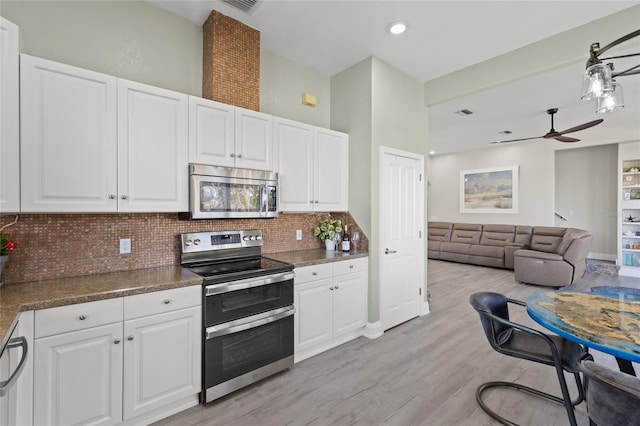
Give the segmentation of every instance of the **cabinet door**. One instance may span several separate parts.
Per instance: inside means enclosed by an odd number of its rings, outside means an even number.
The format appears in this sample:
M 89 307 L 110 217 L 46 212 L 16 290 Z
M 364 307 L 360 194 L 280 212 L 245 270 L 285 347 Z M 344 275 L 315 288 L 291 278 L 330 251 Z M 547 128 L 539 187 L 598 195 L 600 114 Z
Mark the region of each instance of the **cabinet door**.
M 367 314 L 366 310 L 367 306 L 367 282 L 366 273 L 361 272 L 351 274 L 336 276 L 333 281 L 334 292 L 333 329 L 335 339 L 341 335 L 363 327 L 366 322 Z
M 117 208 L 117 152 L 116 129 L 116 78 L 106 75 L 26 55 L 21 55 L 20 74 L 21 144 L 21 212 L 114 212 Z
M 19 117 L 19 30 L 17 26 L 9 21 L 0 17 L 0 97 L 1 101 L 0 116 L 0 213 L 15 212 L 20 212 L 19 185 L 20 150 Z
M 346 134 L 326 129 L 315 128 L 314 166 L 315 184 L 314 190 L 315 196 L 315 211 L 348 211 L 348 169 L 349 159 L 348 138 Z
M 321 343 L 329 341 L 332 337 L 332 300 L 331 279 L 324 279 L 303 284 L 295 285 L 295 304 L 296 312 L 294 324 L 295 336 L 294 342 L 296 354 Z
M 205 99 L 189 96 L 189 162 L 194 163 L 230 167 L 235 166 L 235 151 L 235 107 L 225 104 Z
M 34 425 L 68 425 L 75 424 L 110 425 L 122 422 L 122 322 L 35 340 L 34 357 Z
M 188 95 L 125 80 L 118 79 L 118 187 L 119 191 L 118 210 L 122 212 L 175 212 L 188 211 Z
M 289 120 L 275 118 L 274 123 L 274 135 L 276 150 L 278 158 L 279 190 L 279 206 L 281 212 L 306 212 L 313 211 L 313 126 Z
M 171 402 L 190 395 L 194 395 L 201 392 L 201 307 L 195 307 L 167 313 L 125 321 L 124 326 L 125 343 L 124 356 L 124 380 L 123 417 L 125 421 L 163 406 Z
M 273 117 L 270 115 L 242 108 L 236 107 L 235 130 L 235 151 L 236 167 L 272 171 L 274 166 L 273 138 L 272 131 Z

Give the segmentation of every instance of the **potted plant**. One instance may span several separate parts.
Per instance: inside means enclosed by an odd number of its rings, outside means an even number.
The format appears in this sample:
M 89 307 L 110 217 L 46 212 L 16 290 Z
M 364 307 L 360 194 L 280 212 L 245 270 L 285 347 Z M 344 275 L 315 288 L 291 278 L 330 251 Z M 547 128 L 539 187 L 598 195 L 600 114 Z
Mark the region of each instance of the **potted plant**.
M 318 226 L 314 228 L 314 236 L 318 237 L 325 242 L 325 246 L 327 250 L 335 250 L 335 243 L 334 239 L 337 233 L 342 232 L 342 222 L 340 219 L 324 218 Z
M 8 234 L 0 232 L 0 287 L 3 283 L 2 278 L 2 274 L 4 267 L 8 260 L 8 256 L 9 252 L 14 250 L 17 246 L 17 243 L 14 241 L 9 239 Z

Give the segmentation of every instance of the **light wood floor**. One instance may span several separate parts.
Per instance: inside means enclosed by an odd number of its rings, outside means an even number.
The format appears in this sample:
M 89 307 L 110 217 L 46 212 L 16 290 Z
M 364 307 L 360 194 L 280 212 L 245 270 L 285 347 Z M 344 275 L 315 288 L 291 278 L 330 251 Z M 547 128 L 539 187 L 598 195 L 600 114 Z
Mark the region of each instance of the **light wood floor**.
M 376 340 L 360 338 L 297 364 L 289 370 L 205 406 L 197 406 L 161 421 L 158 425 L 404 425 L 497 425 L 477 406 L 474 392 L 480 383 L 493 380 L 517 381 L 559 395 L 559 389 L 553 368 L 501 355 L 490 348 L 483 334 L 477 313 L 468 305 L 468 296 L 475 291 L 497 291 L 522 301 L 532 293 L 547 290 L 543 287 L 525 285 L 515 282 L 511 271 L 429 260 L 428 279 L 431 313 L 389 330 Z M 541 426 L 566 425 L 568 421 L 563 407 L 516 391 L 499 389 L 486 392 L 488 404 L 512 420 L 523 425 Z M 595 285 L 622 285 L 640 288 L 640 279 L 588 274 L 573 286 L 578 289 L 587 289 Z M 523 310 L 512 311 L 512 320 L 538 328 Z M 589 424 L 583 403 L 576 412 L 579 426 Z M 606 354 L 595 353 L 596 361 L 615 367 L 614 359 Z

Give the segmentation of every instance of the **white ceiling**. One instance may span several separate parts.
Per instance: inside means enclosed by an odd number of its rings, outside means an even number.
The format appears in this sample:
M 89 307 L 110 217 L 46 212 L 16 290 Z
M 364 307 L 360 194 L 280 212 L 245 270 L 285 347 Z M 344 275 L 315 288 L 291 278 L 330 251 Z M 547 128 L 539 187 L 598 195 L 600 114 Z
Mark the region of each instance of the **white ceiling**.
M 636 1 L 462 1 L 302 0 L 261 0 L 249 15 L 219 0 L 146 0 L 154 5 L 201 25 L 214 9 L 261 31 L 262 48 L 326 75 L 333 75 L 372 55 L 398 68 L 419 81 L 427 81 L 524 46 L 640 3 Z M 497 138 L 499 130 L 512 130 L 512 138 L 542 135 L 549 130 L 549 119 L 545 110 L 554 107 L 561 108 L 556 117 L 556 130 L 562 130 L 596 118 L 593 104 L 578 102 L 583 65 L 578 65 L 509 84 L 429 108 L 429 149 L 441 153 L 487 147 L 488 142 Z M 638 87 L 640 76 L 622 79 L 627 106 L 626 111 L 605 115 L 605 124 L 573 135 L 579 138 L 586 144 L 613 138 L 617 141 L 640 139 L 639 121 L 640 93 Z M 385 31 L 386 26 L 397 19 L 409 22 L 409 29 L 403 36 L 390 36 Z M 451 113 L 462 108 L 474 110 L 477 114 L 461 118 Z M 614 125 L 619 133 L 613 134 Z

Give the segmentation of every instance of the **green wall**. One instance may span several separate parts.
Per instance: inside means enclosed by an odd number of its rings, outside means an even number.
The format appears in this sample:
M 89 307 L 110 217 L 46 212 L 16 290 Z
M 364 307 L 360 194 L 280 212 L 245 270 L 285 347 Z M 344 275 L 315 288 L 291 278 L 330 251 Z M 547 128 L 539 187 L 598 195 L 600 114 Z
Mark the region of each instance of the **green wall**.
M 389 147 L 426 155 L 427 111 L 424 105 L 423 84 L 375 57 L 371 57 L 332 77 L 331 82 L 331 127 L 350 133 L 350 185 L 349 206 L 350 212 L 369 237 L 369 323 L 380 321 L 379 262 L 379 151 L 381 146 Z
M 133 1 L 12 1 L 2 0 L 0 4 L 0 14 L 20 27 L 20 50 L 24 53 L 144 83 L 193 95 L 200 96 L 202 76 L 202 28 L 145 2 Z
M 640 28 L 640 4 L 619 12 L 515 50 L 483 62 L 426 82 L 424 86 L 425 105 L 433 105 L 488 88 L 578 62 L 586 62 L 589 56 L 589 48 L 592 43 L 599 41 L 602 47 L 616 39 Z M 640 39 L 635 39 L 620 46 L 622 48 L 627 48 L 635 44 L 640 46 Z

